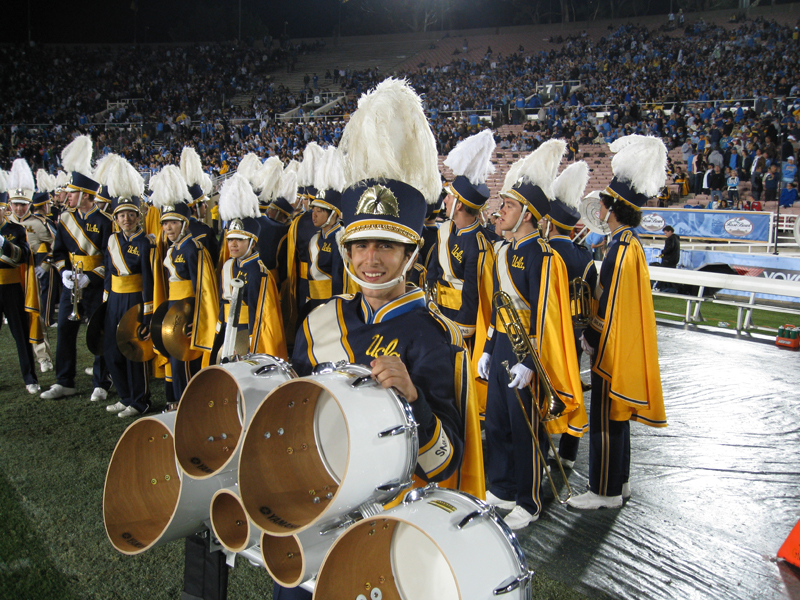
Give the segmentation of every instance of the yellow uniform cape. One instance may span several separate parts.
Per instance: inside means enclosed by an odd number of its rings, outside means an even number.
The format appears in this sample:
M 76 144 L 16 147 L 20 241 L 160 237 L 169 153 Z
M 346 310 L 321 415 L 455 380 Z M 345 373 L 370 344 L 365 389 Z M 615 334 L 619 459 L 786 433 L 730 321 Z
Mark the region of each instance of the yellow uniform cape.
M 155 240 L 151 252 L 151 268 L 153 276 L 153 307 L 154 311 L 164 302 L 168 300 L 168 293 L 165 274 L 164 261 L 167 243 L 166 239 L 160 229 L 159 223 L 159 229 L 155 234 Z M 172 380 L 171 367 L 169 361 L 169 357 L 162 355 L 154 346 L 155 354 L 153 361 L 153 373 L 155 377 L 161 379 Z M 150 218 L 150 212 L 148 212 L 148 222 Z M 153 210 L 159 211 L 153 207 L 149 207 Z
M 484 251 L 482 260 L 478 262 L 479 298 L 478 311 L 476 317 L 476 332 L 473 338 L 474 344 L 472 351 L 472 370 L 474 376 L 479 415 L 485 415 L 488 386 L 487 382 L 477 377 L 477 365 L 483 352 L 491 322 L 493 291 L 493 275 L 495 262 L 494 247 L 482 234 L 478 234 L 478 241 Z
M 286 333 L 293 338 L 295 332 L 297 316 L 297 302 L 296 302 L 298 278 L 298 267 L 296 263 L 297 230 L 299 221 L 303 213 L 292 219 L 286 239 L 287 249 L 287 259 L 286 272 L 287 278 L 282 289 L 281 298 L 283 309 L 284 324 Z
M 569 296 L 569 279 L 565 263 L 559 254 L 554 251 L 550 263 L 550 285 L 547 296 L 547 306 L 543 306 L 544 294 L 540 294 L 537 315 L 545 315 L 537 325 L 538 339 L 538 349 L 545 371 L 548 375 L 560 398 L 567 406 L 568 413 L 558 419 L 548 422 L 547 427 L 551 434 L 570 432 L 573 436 L 580 437 L 588 427 L 588 419 L 584 404 L 579 365 L 577 359 Z M 542 272 L 541 289 L 545 289 L 545 268 Z
M 202 243 L 192 240 L 197 245 L 198 255 L 197 282 L 195 292 L 195 306 L 191 344 L 192 348 L 203 352 L 202 367 L 209 366 L 216 330 L 217 316 L 219 309 L 218 287 L 213 262 L 207 250 Z
M 27 263 L 19 266 L 25 301 L 24 311 L 28 313 L 29 321 L 29 341 L 33 344 L 41 344 L 44 340 L 44 334 L 42 326 L 42 321 L 40 317 L 40 305 L 38 279 L 35 274 L 34 255 L 30 252 Z
M 161 214 L 159 209 L 151 205 L 152 206 L 148 206 L 144 227 L 146 233 L 154 235 L 156 238 L 160 238 L 162 230 L 161 220 Z
M 647 263 L 642 247 L 630 230 L 622 234 L 614 268 L 599 344 L 592 371 L 610 383 L 609 396 L 611 400 L 610 419 L 616 421 L 635 420 L 654 427 L 666 427 L 666 419 L 658 358 L 655 317 Z
M 280 299 L 275 278 L 262 266 L 267 275 L 261 279 L 258 306 L 250 309 L 256 311 L 253 330 L 250 340 L 250 352 L 255 353 L 263 353 L 288 360 L 288 355 L 280 304 Z

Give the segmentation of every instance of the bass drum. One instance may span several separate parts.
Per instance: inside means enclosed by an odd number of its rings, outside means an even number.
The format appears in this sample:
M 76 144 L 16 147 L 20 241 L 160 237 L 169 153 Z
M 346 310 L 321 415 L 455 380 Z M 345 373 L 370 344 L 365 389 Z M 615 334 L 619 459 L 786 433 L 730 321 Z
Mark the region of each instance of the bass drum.
M 316 581 L 314 599 L 349 600 L 356 598 L 388 598 L 404 600 L 481 600 L 499 596 L 509 599 L 531 600 L 530 581 L 532 574 L 514 534 L 492 508 L 470 495 L 457 491 L 429 486 L 409 493 L 402 504 L 376 517 L 366 519 L 352 526 L 333 544 L 322 565 Z
M 382 388 L 370 375 L 371 370 L 363 366 L 327 363 L 318 367 L 313 375 L 288 381 L 275 388 L 259 407 L 246 432 L 239 461 L 239 481 L 241 497 L 248 515 L 260 529 L 275 536 L 290 536 L 315 525 L 321 533 L 352 521 L 353 516 L 375 511 L 375 504 L 383 504 L 398 496 L 411 483 L 419 448 L 416 423 L 408 403 L 392 391 Z

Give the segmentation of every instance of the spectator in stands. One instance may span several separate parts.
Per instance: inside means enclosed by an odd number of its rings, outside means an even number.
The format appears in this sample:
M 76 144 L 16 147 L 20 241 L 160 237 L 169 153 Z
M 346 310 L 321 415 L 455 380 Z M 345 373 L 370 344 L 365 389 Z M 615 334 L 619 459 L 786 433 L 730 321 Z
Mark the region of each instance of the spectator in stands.
M 673 179 L 674 183 L 678 184 L 679 186 L 678 190 L 679 194 L 679 198 L 688 195 L 689 191 L 689 179 L 680 166 L 678 166 Z
M 722 168 L 724 163 L 724 158 L 718 147 L 714 146 L 712 150 L 709 154 L 707 159 L 708 165 L 717 166 Z
M 794 202 L 796 202 L 798 198 L 798 192 L 793 183 L 787 183 L 786 187 L 781 192 L 780 199 L 779 203 L 781 207 L 789 208 L 793 206 Z
M 726 171 L 727 178 L 726 179 L 728 198 L 728 202 L 731 208 L 737 208 L 740 203 L 739 198 L 738 185 L 739 187 L 739 178 L 736 170 L 727 166 Z
M 674 233 L 674 228 L 670 225 L 666 225 L 663 230 L 666 238 L 664 248 L 659 256 L 661 260 L 660 266 L 671 268 L 675 268 L 680 261 L 680 239 L 678 235 Z
M 763 182 L 764 198 L 765 203 L 777 200 L 777 191 L 780 177 L 777 171 L 777 164 L 772 163 L 769 168 L 769 169 L 762 179 Z
M 711 195 L 711 200 L 723 201 L 723 192 L 726 188 L 726 180 L 725 175 L 721 170 L 721 166 L 714 164 L 713 169 L 708 176 L 708 185 Z

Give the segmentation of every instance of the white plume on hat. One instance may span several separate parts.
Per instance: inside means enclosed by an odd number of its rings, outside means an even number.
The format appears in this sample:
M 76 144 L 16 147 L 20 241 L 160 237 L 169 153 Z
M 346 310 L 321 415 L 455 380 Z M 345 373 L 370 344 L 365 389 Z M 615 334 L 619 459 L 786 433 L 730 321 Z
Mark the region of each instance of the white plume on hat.
M 303 186 L 310 186 L 314 185 L 315 175 L 324 152 L 322 148 L 315 142 L 310 142 L 303 151 L 303 160 L 299 165 L 297 173 L 298 179 L 298 185 Z
M 250 184 L 256 190 L 260 189 L 256 184 L 257 175 L 262 165 L 260 158 L 255 153 L 251 152 L 243 157 L 238 166 L 236 172 L 244 177 Z
M 237 172 L 225 181 L 220 191 L 219 202 L 219 217 L 224 221 L 230 221 L 234 219 L 241 219 L 260 216 L 258 198 L 253 190 L 252 186 L 245 176 Z
M 108 187 L 109 196 L 113 198 L 123 198 L 142 197 L 144 193 L 144 180 L 140 173 L 123 157 L 114 153 L 110 153 L 99 161 L 95 170 L 95 180 L 99 183 Z
M 204 194 L 207 195 L 212 191 L 213 184 L 208 174 L 203 171 L 202 163 L 200 158 L 194 148 L 186 146 L 182 149 L 180 160 L 180 172 L 185 181 L 187 186 L 199 185 Z
M 448 166 L 456 176 L 464 176 L 475 186 L 485 184 L 487 176 L 495 171 L 495 167 L 491 162 L 491 155 L 496 146 L 491 130 L 487 129 L 479 133 L 466 138 L 459 142 L 450 152 L 444 161 L 444 165 Z
M 566 142 L 560 139 L 552 139 L 544 142 L 522 161 L 518 175 L 525 183 L 530 183 L 540 188 L 548 199 L 553 200 L 553 182 L 558 172 L 558 168 L 562 157 L 566 149 Z
M 579 206 L 590 177 L 588 164 L 582 160 L 571 164 L 562 171 L 553 183 L 553 189 L 554 197 L 568 206 L 577 210 Z
M 294 159 L 291 159 L 285 169 L 291 171 L 295 173 L 298 173 L 300 165 L 300 163 Z
M 37 169 L 36 177 L 37 191 L 51 193 L 56 189 L 56 178 L 43 169 Z
M 298 186 L 297 179 L 297 173 L 286 168 L 282 174 L 279 183 L 276 188 L 274 198 L 285 198 L 289 203 L 294 205 L 296 199 Z
M 371 179 L 398 180 L 412 186 L 422 193 L 427 203 L 432 204 L 438 201 L 441 190 L 441 184 L 435 140 L 423 110 L 420 98 L 405 80 L 388 78 L 359 99 L 358 107 L 345 127 L 339 147 L 344 158 L 346 184 L 351 186 L 360 181 Z
M 517 182 L 520 178 L 521 169 L 526 157 L 523 157 L 512 164 L 505 176 L 503 185 L 501 189 L 501 193 L 508 192 Z
M 92 171 L 91 163 L 93 151 L 93 143 L 90 137 L 86 135 L 81 135 L 76 138 L 62 150 L 61 155 L 62 165 L 67 172 L 77 172 L 87 177 L 92 177 Z
M 260 189 L 259 200 L 263 203 L 267 203 L 275 198 L 275 192 L 279 184 L 284 168 L 282 161 L 277 156 L 271 156 L 263 164 L 256 175 L 256 180 L 255 189 Z
M 319 161 L 315 176 L 313 185 L 318 191 L 327 190 L 334 190 L 341 193 L 345 188 L 344 163 L 341 153 L 336 147 L 331 146 L 324 150 L 322 156 Z
M 633 134 L 619 138 L 609 145 L 610 150 L 615 153 L 611 163 L 613 173 L 618 180 L 627 183 L 635 192 L 651 197 L 656 196 L 663 188 L 666 182 L 667 151 L 663 142 L 657 137 L 637 135 Z
M 63 188 L 68 184 L 69 180 L 69 176 L 67 172 L 60 170 L 56 175 L 55 180 L 57 188 Z
M 25 159 L 21 158 L 17 158 L 13 162 L 8 178 L 7 185 L 7 190 L 17 190 L 17 189 L 34 191 L 36 187 L 32 170 Z
M 177 166 L 169 165 L 151 177 L 149 186 L 153 193 L 151 197 L 154 206 L 160 209 L 166 206 L 172 206 L 190 201 L 191 197 L 186 182 Z

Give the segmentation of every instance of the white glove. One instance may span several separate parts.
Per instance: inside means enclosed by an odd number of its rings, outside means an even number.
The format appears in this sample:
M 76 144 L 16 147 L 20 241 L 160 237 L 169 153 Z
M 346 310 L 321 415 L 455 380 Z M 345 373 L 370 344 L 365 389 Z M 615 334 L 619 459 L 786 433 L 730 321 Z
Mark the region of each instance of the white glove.
M 88 286 L 90 281 L 89 277 L 85 274 L 81 274 L 81 275 L 78 279 L 78 287 L 79 289 L 83 289 L 87 287 Z
M 62 278 L 62 282 L 65 288 L 72 290 L 74 286 L 73 271 L 69 270 L 64 270 L 61 274 Z
M 39 278 L 43 277 L 45 273 L 44 269 L 40 266 L 39 267 L 38 265 L 34 267 L 34 271 L 37 278 Z
M 484 352 L 478 362 L 477 369 L 479 377 L 483 379 L 488 380 L 489 376 L 489 371 L 491 359 L 491 355 Z
M 588 355 L 593 356 L 596 350 L 588 343 L 583 334 L 580 335 L 580 341 L 581 347 Z
M 0 249 L 3 246 L 5 239 L 1 234 L 0 237 Z
M 511 368 L 510 372 L 514 377 L 507 387 L 512 388 L 522 389 L 530 384 L 533 377 L 534 371 L 527 368 L 523 363 L 518 363 Z

